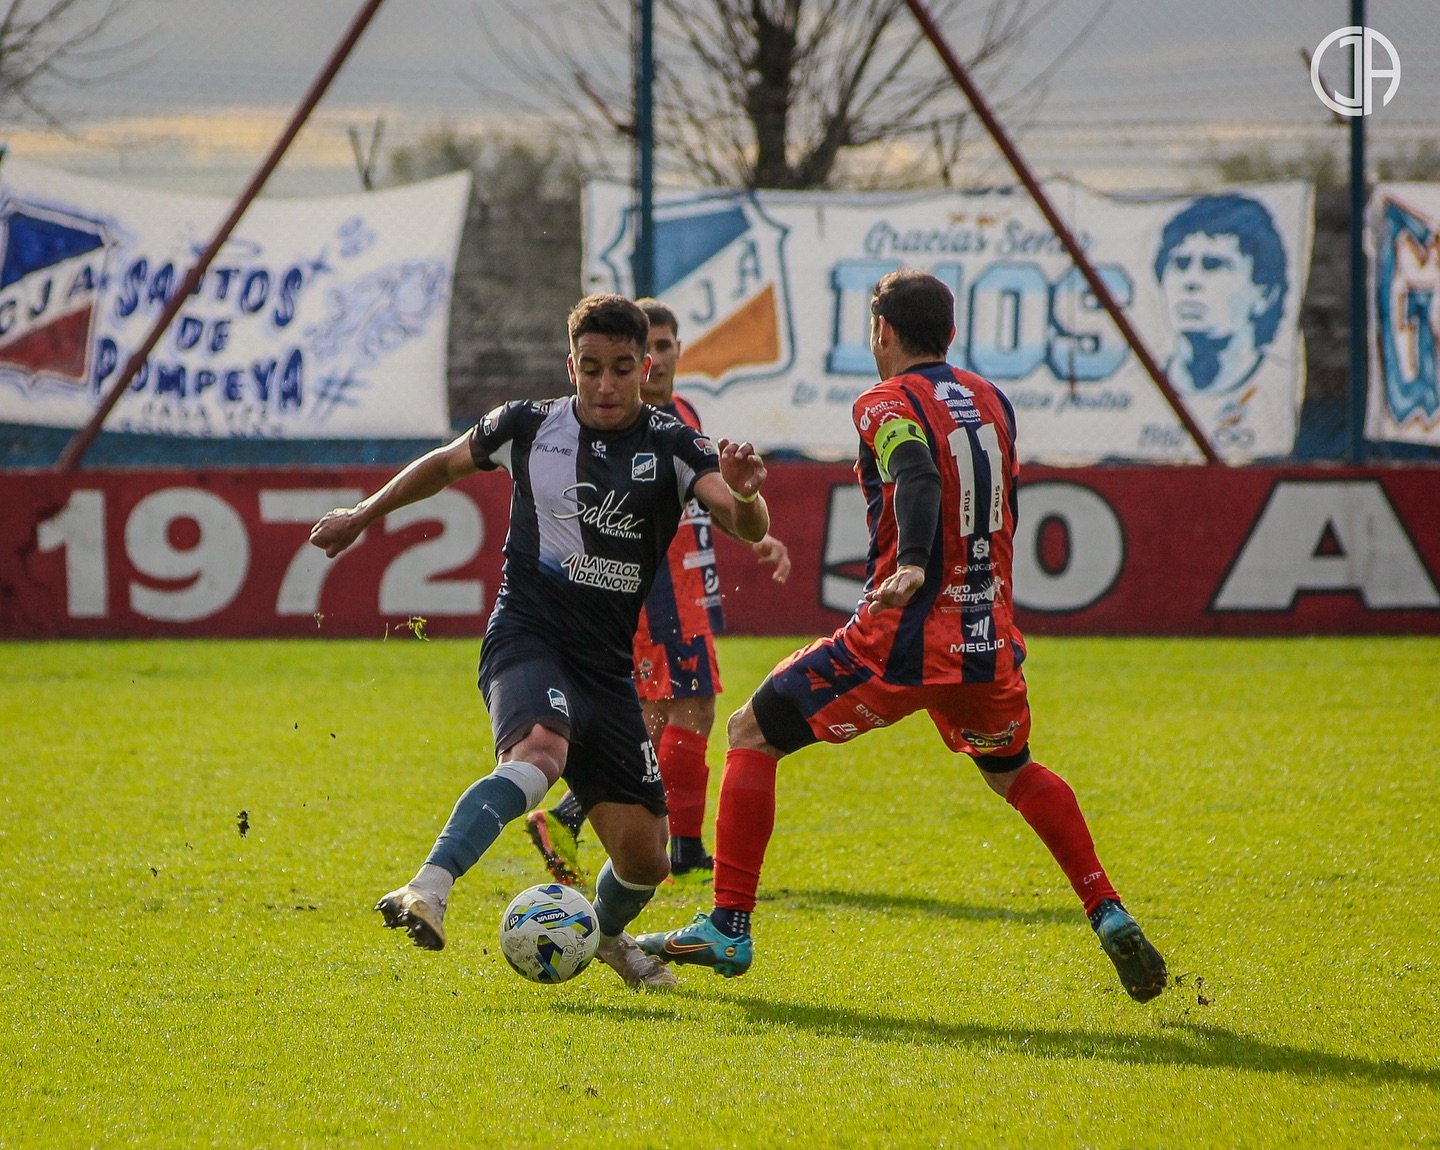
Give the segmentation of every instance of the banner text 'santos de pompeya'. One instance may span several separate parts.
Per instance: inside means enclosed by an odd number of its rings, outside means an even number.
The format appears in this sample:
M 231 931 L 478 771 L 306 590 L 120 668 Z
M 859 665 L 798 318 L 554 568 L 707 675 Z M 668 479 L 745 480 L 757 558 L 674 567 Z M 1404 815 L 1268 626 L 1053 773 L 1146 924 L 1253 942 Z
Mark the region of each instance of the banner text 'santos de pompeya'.
M 107 429 L 190 436 L 295 439 L 443 436 L 449 427 L 445 380 L 451 285 L 470 181 L 464 173 L 383 192 L 300 200 L 258 200 L 252 204 L 139 370 L 107 422 Z M 11 156 L 0 170 L 0 421 L 70 428 L 83 426 L 197 262 L 230 205 L 227 200 L 152 192 L 74 176 Z

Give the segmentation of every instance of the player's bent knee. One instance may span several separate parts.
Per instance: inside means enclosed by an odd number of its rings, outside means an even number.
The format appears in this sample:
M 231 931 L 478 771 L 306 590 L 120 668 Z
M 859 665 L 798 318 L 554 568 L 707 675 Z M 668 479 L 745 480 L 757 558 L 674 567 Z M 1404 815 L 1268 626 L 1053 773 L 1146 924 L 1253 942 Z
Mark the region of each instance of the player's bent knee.
M 667 851 L 662 848 L 657 851 L 648 850 L 628 851 L 621 857 L 612 857 L 614 872 L 624 883 L 633 887 L 654 887 L 663 882 L 670 872 L 670 864 Z
M 551 785 L 561 777 L 567 760 L 569 744 L 565 737 L 538 723 L 531 726 L 530 730 L 508 745 L 499 756 L 500 761 L 519 760 L 533 764 L 545 773 Z
M 1008 755 L 980 755 L 972 756 L 973 760 L 982 772 L 995 775 L 1004 774 L 1017 770 L 1031 761 L 1031 755 L 1027 745 L 1018 752 Z
M 754 749 L 764 744 L 764 736 L 754 716 L 751 704 L 748 702 L 738 710 L 732 713 L 727 722 L 727 743 L 730 748 Z
M 693 725 L 691 729 L 706 733 L 713 727 L 716 715 L 716 705 L 714 696 L 705 696 L 687 700 L 686 716 Z
M 732 746 L 742 745 L 782 756 L 790 754 L 816 742 L 817 738 L 808 720 L 792 701 L 779 693 L 772 678 L 767 678 L 756 691 L 745 708 L 756 741 L 740 744 L 732 742 Z
M 1008 755 L 977 755 L 972 757 L 989 787 L 1002 797 L 1006 797 L 1010 784 L 1021 769 L 1032 760 L 1028 745 L 1018 752 Z

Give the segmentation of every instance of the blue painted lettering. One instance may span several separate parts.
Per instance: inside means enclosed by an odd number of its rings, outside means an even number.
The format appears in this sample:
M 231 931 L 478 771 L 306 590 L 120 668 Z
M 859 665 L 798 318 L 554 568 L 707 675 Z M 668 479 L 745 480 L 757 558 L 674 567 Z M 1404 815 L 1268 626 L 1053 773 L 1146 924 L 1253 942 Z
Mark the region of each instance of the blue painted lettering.
M 125 318 L 133 314 L 139 305 L 141 287 L 148 278 L 148 262 L 142 257 L 134 262 L 127 270 L 121 282 L 120 289 L 116 292 L 115 313 L 118 318 Z
M 874 361 L 869 348 L 869 302 L 874 286 L 882 276 L 897 266 L 894 262 L 879 260 L 846 260 L 836 264 L 830 273 L 834 305 L 831 345 L 826 362 L 826 370 L 831 374 L 862 375 L 874 374 Z
M 1098 303 L 1077 270 L 1071 266 L 1053 289 L 1039 266 L 1028 262 L 993 262 L 986 266 L 966 291 L 963 264 L 946 261 L 928 269 L 950 287 L 957 301 L 957 333 L 949 361 L 998 381 L 1021 379 L 1045 367 L 1058 379 L 1088 382 L 1109 377 L 1126 361 L 1130 350 L 1110 327 Z M 859 259 L 839 261 L 830 271 L 834 306 L 830 347 L 826 359 L 826 370 L 833 374 L 873 376 L 874 362 L 869 349 L 869 303 L 875 282 L 902 263 L 887 260 Z M 1097 268 L 1106 285 L 1123 304 L 1131 302 L 1134 286 L 1123 268 L 1109 264 Z
M 183 398 L 186 393 L 186 369 L 184 364 L 157 364 L 155 372 L 155 394 L 160 395 L 172 393 L 177 396 Z
M 737 269 L 738 274 L 733 296 L 737 300 L 745 298 L 751 293 L 752 285 L 763 281 L 763 269 L 758 246 L 754 240 L 747 240 L 742 246 Z
M 255 387 L 256 397 L 263 403 L 268 403 L 271 393 L 271 386 L 278 364 L 276 359 L 272 358 L 267 360 L 258 360 L 253 363 L 251 369 Z
M 104 381 L 112 374 L 118 363 L 118 347 L 110 337 L 103 337 L 96 342 L 94 361 L 95 365 L 91 389 L 98 393 L 103 390 Z
M 158 310 L 162 309 L 168 301 L 173 291 L 175 284 L 175 270 L 173 264 L 167 262 L 158 269 L 150 283 L 146 296 L 146 302 Z
M 204 331 L 204 322 L 192 316 L 182 316 L 176 327 L 175 343 L 178 350 L 190 350 L 198 345 Z
M 1429 421 L 1440 409 L 1440 376 L 1437 372 L 1437 326 L 1434 319 L 1435 277 L 1440 264 L 1440 237 L 1428 222 L 1399 203 L 1388 200 L 1384 204 L 1381 233 L 1378 239 L 1375 299 L 1385 402 L 1390 418 L 1399 424 L 1414 417 Z M 1412 254 L 1409 262 L 1400 260 L 1402 246 Z
M 304 283 L 304 273 L 297 267 L 291 267 L 283 278 L 273 317 L 276 327 L 284 328 L 293 320 L 297 309 L 299 293 Z
M 86 262 L 78 271 L 72 280 L 66 294 L 66 300 L 73 300 L 76 295 L 94 293 L 97 287 L 94 276 L 94 267 Z
M 1017 220 L 1008 220 L 1003 235 L 999 241 L 996 250 L 998 255 L 1048 255 L 1063 256 L 1067 254 L 1063 241 L 1051 230 L 1030 228 Z M 1083 251 L 1088 250 L 1094 239 L 1088 233 L 1080 232 L 1074 238 Z
M 264 307 L 269 295 L 270 287 L 270 275 L 265 269 L 255 269 L 246 276 L 241 292 L 239 303 L 241 310 L 248 315 L 253 315 Z
M 293 349 L 287 361 L 281 383 L 278 406 L 281 410 L 302 408 L 303 402 L 303 355 L 299 349 Z
M 43 314 L 48 305 L 53 284 L 53 277 L 47 277 L 43 282 L 38 293 L 39 298 L 33 302 L 29 310 L 30 318 L 34 319 Z
M 862 249 L 867 256 L 876 259 L 887 257 L 909 263 L 918 255 L 963 255 L 983 253 L 989 246 L 989 239 L 983 227 L 953 226 L 942 228 L 909 228 L 901 231 L 886 219 L 873 224 L 862 242 Z
M 231 282 L 241 273 L 239 268 L 212 268 L 208 274 L 215 279 L 215 293 L 214 298 L 218 301 L 223 301 L 227 299 Z
M 1055 288 L 1049 317 L 1054 334 L 1048 354 L 1049 369 L 1060 380 L 1087 382 L 1110 378 L 1129 357 L 1130 350 L 1077 267 L 1072 266 Z M 1106 288 L 1122 307 L 1132 303 L 1133 283 L 1121 267 L 1107 265 L 1096 270 Z
M 1029 375 L 1045 361 L 1048 326 L 1049 287 L 1038 265 L 996 263 L 987 267 L 977 279 L 970 294 L 968 362 L 972 370 L 990 379 L 1018 379 Z

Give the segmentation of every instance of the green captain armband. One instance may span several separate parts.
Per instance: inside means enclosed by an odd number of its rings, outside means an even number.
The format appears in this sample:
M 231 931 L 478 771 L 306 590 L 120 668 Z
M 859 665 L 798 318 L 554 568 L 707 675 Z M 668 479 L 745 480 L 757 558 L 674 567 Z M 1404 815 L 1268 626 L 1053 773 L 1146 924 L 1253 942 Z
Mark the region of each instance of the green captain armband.
M 892 480 L 889 465 L 890 459 L 897 447 L 906 442 L 914 441 L 928 446 L 928 442 L 921 427 L 911 419 L 896 418 L 883 423 L 876 432 L 874 447 L 876 457 L 883 481 L 888 482 Z

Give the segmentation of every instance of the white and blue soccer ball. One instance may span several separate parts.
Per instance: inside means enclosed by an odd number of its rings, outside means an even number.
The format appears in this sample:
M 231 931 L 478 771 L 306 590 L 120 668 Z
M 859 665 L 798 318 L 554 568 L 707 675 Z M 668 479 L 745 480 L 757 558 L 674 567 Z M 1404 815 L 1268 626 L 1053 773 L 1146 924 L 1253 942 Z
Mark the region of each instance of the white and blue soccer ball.
M 505 911 L 500 924 L 501 951 L 512 968 L 531 981 L 550 984 L 567 981 L 583 971 L 596 954 L 600 936 L 595 911 L 588 899 L 575 888 L 553 883 L 531 887 L 516 896 Z

